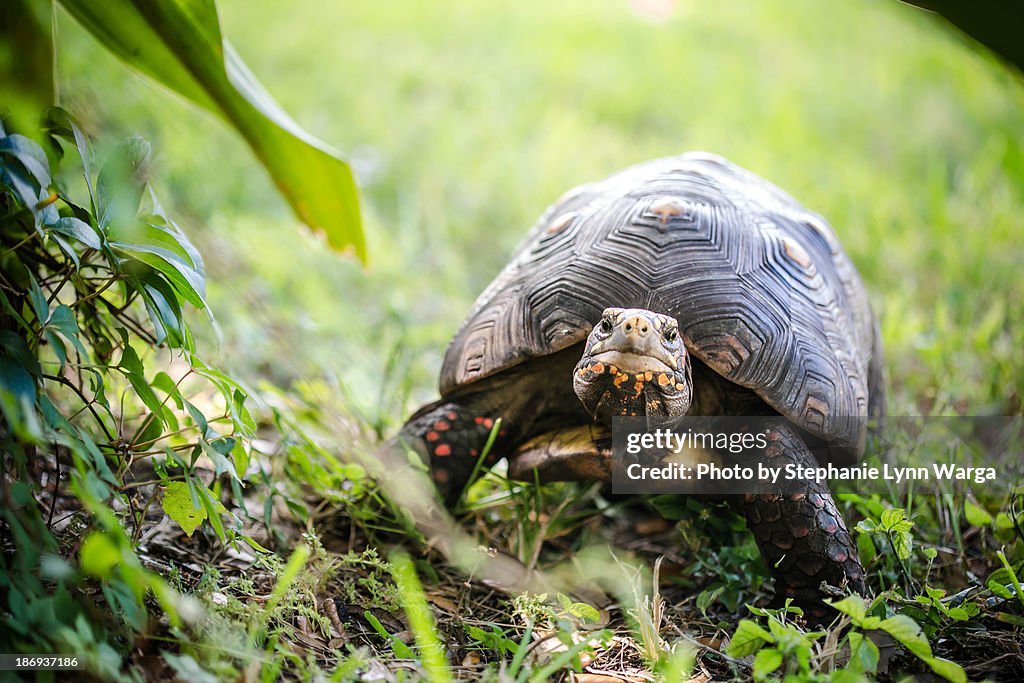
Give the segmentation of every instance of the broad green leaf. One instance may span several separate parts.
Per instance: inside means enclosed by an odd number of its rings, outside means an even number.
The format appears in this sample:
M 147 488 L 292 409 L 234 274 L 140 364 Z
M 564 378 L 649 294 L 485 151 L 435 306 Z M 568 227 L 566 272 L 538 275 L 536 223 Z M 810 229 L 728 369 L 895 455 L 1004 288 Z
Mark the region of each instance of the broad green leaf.
M 130 345 L 125 345 L 120 362 L 118 366 L 123 369 L 128 380 L 139 397 L 150 411 L 159 415 L 161 402 L 145 378 L 144 367 L 138 355 Z
M 873 616 L 866 616 L 859 624 L 860 628 L 866 631 L 870 630 L 879 629 L 882 620 L 881 617 Z
M 76 271 L 80 269 L 80 260 L 77 253 L 69 243 L 56 233 L 50 232 L 49 237 L 68 257 L 73 262 Z
M 1010 572 L 1005 568 L 1000 568 L 991 573 L 987 579 L 986 584 L 988 589 L 993 592 L 996 596 L 1004 598 L 1012 598 L 1014 594 L 1012 589 Z
M 50 330 L 57 332 L 74 346 L 84 360 L 89 357 L 86 349 L 79 337 L 80 333 L 80 329 L 74 314 L 68 306 L 60 303 L 52 312 L 46 327 Z
M 220 515 L 228 511 L 221 502 L 212 495 L 211 491 L 204 486 L 198 485 L 194 488 L 199 497 L 202 505 L 205 509 L 208 518 L 215 533 L 222 542 L 226 542 L 227 539 L 224 527 Z
M 269 554 L 271 551 L 263 546 L 253 539 L 243 534 L 239 534 L 239 537 L 245 542 L 252 548 L 258 552 Z
M 233 437 L 225 436 L 209 442 L 211 447 L 219 453 L 225 456 L 229 455 L 233 451 L 236 441 Z
M 970 615 L 968 611 L 961 607 L 952 607 L 945 611 L 947 615 L 957 621 L 967 621 L 970 619 Z
M 650 502 L 661 516 L 668 520 L 678 520 L 683 518 L 687 513 L 687 497 L 676 495 L 659 495 L 650 499 Z
M 856 631 L 851 631 L 848 636 L 850 645 L 850 667 L 859 672 L 869 672 L 874 673 L 877 667 L 879 659 L 879 651 L 875 643 L 861 633 Z
M 727 648 L 727 655 L 740 658 L 754 654 L 767 644 L 772 643 L 773 639 L 769 632 L 751 620 L 741 620 Z
M 123 350 L 121 359 L 118 365 L 130 374 L 136 374 L 140 376 L 144 374 L 144 367 L 137 353 L 131 345 L 126 344 Z
M 881 622 L 880 629 L 888 633 L 914 654 L 923 659 L 932 656 L 931 648 L 919 624 L 906 615 L 896 615 Z
M 213 464 L 215 468 L 215 472 L 218 476 L 228 471 L 232 477 L 238 477 L 237 472 L 225 455 L 215 444 L 223 443 L 219 440 L 211 443 L 204 438 L 200 438 L 200 443 L 202 448 L 203 454 L 207 456 Z M 232 439 L 231 446 L 233 447 L 234 443 Z M 231 452 L 229 447 L 227 452 Z
M 236 477 L 239 481 L 246 476 L 250 460 L 249 453 L 246 449 L 244 444 L 241 440 L 237 440 L 232 451 L 232 459 L 234 463 Z
M 769 631 L 775 641 L 779 642 L 783 639 L 788 638 L 795 633 L 790 626 L 784 624 L 776 618 L 769 618 L 768 621 Z
M 598 610 L 592 606 L 588 604 L 580 602 L 574 602 L 567 610 L 570 614 L 585 623 L 596 623 L 600 620 L 601 616 Z
M 63 372 L 67 362 L 67 353 L 66 348 L 62 340 L 56 334 L 49 330 L 44 330 L 44 337 L 50 347 L 56 356 L 59 363 L 59 371 Z
M 933 657 L 922 658 L 932 669 L 935 673 L 954 683 L 966 683 L 967 679 L 965 671 L 959 664 L 943 658 Z
M 41 187 L 49 187 L 51 180 L 48 161 L 41 147 L 31 139 L 17 134 L 13 134 L 0 138 L 0 155 L 8 156 L 18 160 Z
M 345 463 L 338 465 L 338 471 L 341 476 L 348 480 L 355 482 L 363 480 L 367 477 L 366 469 L 358 463 Z
M 0 392 L 10 395 L 19 406 L 32 406 L 36 400 L 36 386 L 32 377 L 24 367 L 8 356 L 0 356 Z
M 61 4 L 108 49 L 135 68 L 202 107 L 219 115 L 239 132 L 268 171 L 298 217 L 313 229 L 325 231 L 328 243 L 336 249 L 353 249 L 361 259 L 366 257 L 357 194 L 351 169 L 338 153 L 299 127 L 265 91 L 222 35 L 213 0 L 106 0 L 100 3 L 89 0 L 62 0 Z
M 36 278 L 30 276 L 30 285 L 28 293 L 28 297 L 32 307 L 33 312 L 42 327 L 49 319 L 49 305 L 46 298 L 35 279 Z
M 852 593 L 851 595 L 839 601 L 830 603 L 836 610 L 851 617 L 855 624 L 866 617 L 867 607 L 862 597 Z
M 185 482 L 171 481 L 164 488 L 162 507 L 164 512 L 184 530 L 187 536 L 191 537 L 200 524 L 207 518 L 207 511 L 204 506 L 194 507 L 189 485 Z
M 183 347 L 190 348 L 188 342 L 187 327 L 179 303 L 179 297 L 175 293 L 171 285 L 154 273 L 150 273 L 144 278 L 140 292 L 154 327 L 158 343 L 167 341 L 170 346 L 179 348 Z
M 993 522 L 993 518 L 991 514 L 979 506 L 968 500 L 964 502 L 964 508 L 965 516 L 969 524 L 976 526 L 985 526 Z
M 724 589 L 721 586 L 714 589 L 706 589 L 701 591 L 696 598 L 696 605 L 702 614 L 706 613 L 707 608 L 717 599 Z
M 160 371 L 154 377 L 151 383 L 152 387 L 165 393 L 172 399 L 179 410 L 183 410 L 184 408 L 182 396 L 176 382 L 166 372 Z
M 1014 528 L 1014 521 L 1004 512 L 998 512 L 995 518 L 995 528 L 1001 530 Z
M 783 660 L 783 656 L 781 652 L 774 648 L 766 648 L 759 651 L 754 659 L 753 666 L 753 671 L 755 678 L 759 680 L 778 669 L 782 664 Z
M 31 374 L 38 377 L 41 373 L 41 368 L 35 355 L 29 348 L 24 338 L 12 330 L 0 330 L 0 348 L 8 358 Z M 24 321 L 14 313 L 12 308 L 5 307 L 8 313 L 22 321 Z M 0 294 L 0 301 L 7 305 L 7 299 Z M 23 326 L 25 330 L 30 330 L 29 326 Z
M 906 531 L 892 532 L 892 541 L 897 557 L 902 560 L 906 560 L 910 558 L 912 553 L 913 541 L 912 535 Z
M 857 534 L 856 541 L 858 554 L 863 566 L 870 566 L 876 557 L 877 553 L 875 544 L 870 534 L 866 533 Z
M 0 157 L 0 181 L 11 189 L 24 207 L 31 209 L 39 199 L 40 187 L 29 175 L 21 164 L 15 161 Z
M 206 670 L 192 657 L 186 654 L 179 656 L 165 650 L 160 654 L 163 658 L 170 666 L 176 674 L 175 678 L 179 680 L 191 681 L 194 683 L 216 683 L 222 679 Z
M 880 526 L 886 530 L 891 531 L 902 532 L 909 531 L 913 526 L 913 522 L 907 519 L 907 515 L 905 510 L 898 508 L 891 508 L 882 512 L 880 520 Z
M 208 430 L 208 423 L 205 417 L 197 407 L 186 399 L 183 398 L 182 400 L 189 414 L 199 429 L 201 434 L 205 436 Z
M 123 248 L 144 247 L 153 247 L 153 253 L 164 254 L 184 263 L 188 268 L 202 272 L 203 264 L 197 253 L 184 235 L 171 229 L 167 226 L 146 220 L 132 220 L 110 227 L 109 239 Z
M 99 578 L 105 578 L 109 576 L 112 570 L 121 560 L 121 553 L 115 541 L 107 533 L 100 531 L 93 531 L 83 542 L 79 552 L 79 560 L 83 573 Z
M 95 249 L 100 249 L 102 245 L 100 237 L 92 226 L 77 218 L 70 216 L 61 218 L 50 226 L 51 230 L 74 238 L 89 247 Z
M 143 445 L 149 446 L 163 435 L 164 429 L 164 422 L 158 418 L 155 414 L 149 413 L 144 420 L 142 424 L 144 428 L 133 440 L 133 445 L 137 447 Z M 174 431 L 174 425 L 168 425 L 168 431 Z M 166 416 L 167 411 L 163 412 Z
M 205 309 L 205 275 L 201 258 L 184 236 L 167 227 L 147 222 L 134 220 L 128 223 L 112 226 L 109 236 L 111 248 L 121 255 L 141 261 L 161 274 L 183 298 L 199 309 Z
M 88 140 L 71 114 L 62 108 L 54 106 L 47 109 L 44 115 L 44 127 L 53 135 L 61 137 L 74 142 L 83 167 L 83 174 L 89 195 L 92 215 L 97 213 L 96 193 L 92 181 L 91 158 Z M 86 216 L 78 216 L 84 221 Z

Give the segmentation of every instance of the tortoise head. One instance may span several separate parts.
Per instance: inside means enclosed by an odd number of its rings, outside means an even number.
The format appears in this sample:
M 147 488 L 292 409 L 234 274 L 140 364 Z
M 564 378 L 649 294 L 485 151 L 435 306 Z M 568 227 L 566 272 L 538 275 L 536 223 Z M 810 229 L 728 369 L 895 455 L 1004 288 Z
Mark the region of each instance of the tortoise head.
M 642 309 L 607 308 L 588 337 L 583 355 L 574 372 L 573 384 L 575 392 L 593 417 L 610 425 L 612 415 L 682 416 L 689 410 L 692 396 L 692 379 L 689 358 L 674 318 Z

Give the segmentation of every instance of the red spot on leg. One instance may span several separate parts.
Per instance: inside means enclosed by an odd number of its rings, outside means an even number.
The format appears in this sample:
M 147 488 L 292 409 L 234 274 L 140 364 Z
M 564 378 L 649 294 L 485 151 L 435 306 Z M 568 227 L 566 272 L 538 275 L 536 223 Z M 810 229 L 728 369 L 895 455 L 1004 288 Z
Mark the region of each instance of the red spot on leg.
M 451 455 L 451 447 L 447 444 L 441 444 L 434 448 L 434 455 L 443 457 Z
M 492 428 L 493 426 L 493 420 L 490 418 L 484 418 L 482 422 L 483 426 L 488 429 Z
M 447 430 L 450 426 L 450 424 L 443 420 L 437 420 L 433 425 L 436 430 L 441 431 Z
M 430 431 L 425 435 L 425 439 L 430 442 L 437 441 L 440 439 L 440 435 L 434 431 Z
M 457 419 L 457 415 L 454 411 L 450 411 L 446 413 L 446 417 L 450 420 L 453 421 Z
M 474 419 L 475 424 L 479 425 L 483 424 L 484 420 L 484 418 L 480 416 L 476 416 Z
M 479 453 L 478 450 L 474 448 L 475 449 L 470 449 L 469 454 L 472 457 L 477 457 Z
M 447 470 L 443 469 L 434 469 L 432 472 L 432 477 L 435 481 L 439 483 L 443 483 L 447 482 L 449 478 L 449 474 Z
M 499 436 L 502 437 L 506 435 L 507 434 L 507 430 L 504 429 L 500 429 L 498 433 Z
M 592 365 L 589 369 L 593 372 L 598 374 L 602 374 L 605 369 L 603 363 L 597 362 Z

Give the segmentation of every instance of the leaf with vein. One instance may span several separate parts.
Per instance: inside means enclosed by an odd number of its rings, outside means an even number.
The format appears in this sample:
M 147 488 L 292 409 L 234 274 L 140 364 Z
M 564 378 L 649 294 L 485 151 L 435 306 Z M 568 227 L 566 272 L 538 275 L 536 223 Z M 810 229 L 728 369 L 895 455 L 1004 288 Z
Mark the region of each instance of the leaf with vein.
M 200 106 L 222 117 L 241 134 L 273 178 L 297 216 L 315 231 L 323 230 L 330 245 L 339 250 L 353 250 L 360 259 L 366 258 L 357 191 L 350 166 L 332 148 L 303 130 L 269 95 L 222 36 L 214 0 L 60 0 L 63 7 L 101 43 L 129 65 Z

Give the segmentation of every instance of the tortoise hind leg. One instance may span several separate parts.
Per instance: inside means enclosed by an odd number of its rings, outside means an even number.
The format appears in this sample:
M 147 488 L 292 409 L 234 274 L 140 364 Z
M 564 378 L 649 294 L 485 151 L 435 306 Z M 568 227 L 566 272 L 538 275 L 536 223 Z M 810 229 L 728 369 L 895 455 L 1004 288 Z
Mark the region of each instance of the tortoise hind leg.
M 761 552 L 775 578 L 776 594 L 781 598 L 792 597 L 795 602 L 811 608 L 810 619 L 823 618 L 830 612 L 820 600 L 829 594 L 819 589 L 823 582 L 831 586 L 860 593 L 865 592 L 864 575 L 852 538 L 825 482 L 808 482 L 797 492 L 783 492 L 780 486 L 764 483 L 759 492 L 744 494 L 741 506 Z M 771 466 L 780 467 L 790 463 L 814 467 L 818 464 L 801 437 L 786 423 L 780 421 L 768 435 L 769 443 L 764 452 Z
M 489 414 L 485 407 L 472 400 L 459 401 L 443 399 L 422 407 L 405 424 L 395 439 L 416 451 L 430 467 L 431 475 L 443 500 L 449 507 L 455 504 L 461 492 L 468 483 L 495 424 L 495 417 Z M 484 465 L 491 465 L 502 455 L 500 451 L 506 436 L 507 428 L 502 426 L 493 448 L 488 454 Z

